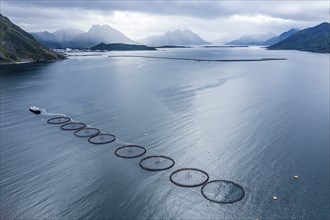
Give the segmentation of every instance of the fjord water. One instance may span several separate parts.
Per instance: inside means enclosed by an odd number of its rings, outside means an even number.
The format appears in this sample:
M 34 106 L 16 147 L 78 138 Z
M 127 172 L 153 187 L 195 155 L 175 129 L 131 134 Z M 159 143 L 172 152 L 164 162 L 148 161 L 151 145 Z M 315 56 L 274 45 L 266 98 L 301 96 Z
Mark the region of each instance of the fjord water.
M 260 48 L 188 48 L 146 52 L 112 52 L 90 57 L 72 57 L 66 60 L 47 64 L 26 64 L 1 67 L 1 194 L 0 219 L 208 219 L 329 219 L 329 55 L 292 51 L 271 51 Z M 199 188 L 182 188 L 169 182 L 170 172 L 183 167 L 199 168 L 209 173 L 210 180 L 223 179 L 238 183 L 245 189 L 245 198 L 234 204 L 215 204 L 202 197 Z M 76 120 L 116 135 L 119 142 L 102 145 L 92 145 L 84 138 L 74 137 L 73 132 L 60 130 L 59 126 L 45 123 L 50 116 L 32 114 L 28 109 L 32 104 L 45 109 L 49 112 L 62 113 Z M 175 160 L 175 166 L 169 170 L 160 172 L 149 172 L 138 167 L 139 159 L 122 159 L 114 155 L 115 149 L 120 146 L 120 142 L 133 143 L 147 147 L 148 155 L 167 155 Z M 131 55 L 137 55 L 221 59 L 239 59 L 273 57 L 278 58 L 283 57 L 288 60 L 256 62 L 205 62 L 135 58 L 109 58 L 108 55 Z

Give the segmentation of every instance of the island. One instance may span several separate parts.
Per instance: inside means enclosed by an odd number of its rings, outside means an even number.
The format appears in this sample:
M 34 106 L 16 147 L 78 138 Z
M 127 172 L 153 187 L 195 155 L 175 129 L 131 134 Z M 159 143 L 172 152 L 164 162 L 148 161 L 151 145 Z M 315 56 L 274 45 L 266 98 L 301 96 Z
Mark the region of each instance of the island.
M 92 51 L 120 51 L 145 50 L 156 50 L 156 48 L 143 45 L 130 44 L 118 43 L 111 43 L 109 44 L 101 43 L 89 49 Z

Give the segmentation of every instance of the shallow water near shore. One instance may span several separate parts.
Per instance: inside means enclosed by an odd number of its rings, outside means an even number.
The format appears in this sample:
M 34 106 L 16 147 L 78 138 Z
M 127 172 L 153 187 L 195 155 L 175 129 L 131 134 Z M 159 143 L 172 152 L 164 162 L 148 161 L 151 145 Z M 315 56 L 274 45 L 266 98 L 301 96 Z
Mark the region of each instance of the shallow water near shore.
M 260 48 L 249 47 L 245 48 L 181 48 L 142 52 L 110 52 L 97 56 L 73 56 L 66 60 L 47 64 L 28 64 L 3 66 L 1 72 L 1 90 L 0 219 L 222 219 L 328 219 L 330 206 L 329 175 L 329 55 L 294 51 L 271 51 Z M 186 167 L 200 169 L 208 173 L 211 181 L 218 179 L 232 181 L 242 186 L 245 192 L 244 199 L 232 204 L 219 204 L 210 202 L 201 195 L 201 187 L 183 188 L 171 183 L 169 176 L 175 170 Z M 104 145 L 94 145 L 88 142 L 88 138 L 79 138 L 73 135 L 74 131 L 62 131 L 59 125 L 46 124 L 50 116 L 32 114 L 28 109 L 32 104 L 53 113 L 63 113 L 75 120 L 115 135 L 118 141 Z M 148 155 L 164 155 L 172 158 L 176 163 L 170 170 L 153 172 L 139 168 L 139 160 Z M 261 59 L 267 57 L 288 59 L 257 62 L 199 62 L 187 60 L 148 59 L 140 57 L 107 57 L 123 55 L 176 57 L 198 59 Z M 148 151 L 144 156 L 132 159 L 119 158 L 114 153 L 121 143 L 128 143 L 144 146 Z

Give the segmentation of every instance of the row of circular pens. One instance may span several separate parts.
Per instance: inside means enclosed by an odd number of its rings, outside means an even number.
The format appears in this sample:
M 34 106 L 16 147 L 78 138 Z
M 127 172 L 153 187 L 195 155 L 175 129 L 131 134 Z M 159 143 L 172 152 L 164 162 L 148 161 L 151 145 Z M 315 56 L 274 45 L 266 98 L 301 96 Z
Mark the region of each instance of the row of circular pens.
M 202 186 L 201 191 L 202 195 L 207 199 L 212 202 L 225 204 L 228 203 L 234 203 L 243 199 L 245 193 L 243 187 L 233 182 L 225 180 L 217 180 L 209 181 L 209 176 L 205 171 L 194 168 L 182 168 L 171 173 L 170 177 L 170 181 L 176 185 L 183 187 L 197 187 Z M 61 130 L 74 131 L 75 136 L 83 138 L 88 138 L 88 142 L 92 144 L 108 144 L 116 141 L 116 137 L 115 135 L 103 133 L 99 129 L 90 127 L 83 123 L 74 121 L 68 117 L 64 116 L 59 116 L 48 119 L 46 123 L 60 125 Z M 160 155 L 153 156 L 147 156 L 140 160 L 139 164 L 141 168 L 150 171 L 162 171 L 170 169 L 174 166 L 175 162 L 172 158 Z M 143 156 L 147 151 L 145 147 L 137 145 L 130 144 L 126 145 L 123 145 L 115 150 L 115 155 L 119 157 L 129 159 Z

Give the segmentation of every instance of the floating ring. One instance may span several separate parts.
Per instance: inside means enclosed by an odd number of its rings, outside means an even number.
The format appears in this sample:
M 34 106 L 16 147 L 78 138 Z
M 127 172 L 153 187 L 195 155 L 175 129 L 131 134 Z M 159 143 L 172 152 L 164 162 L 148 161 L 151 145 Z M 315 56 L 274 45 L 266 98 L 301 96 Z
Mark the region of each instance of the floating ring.
M 169 169 L 174 166 L 175 162 L 172 158 L 164 156 L 147 156 L 141 160 L 139 164 L 141 168 L 142 168 L 149 171 L 161 171 Z
M 60 128 L 63 130 L 79 130 L 87 126 L 86 125 L 86 124 L 78 122 L 71 122 L 69 123 L 63 124 Z
M 208 181 L 209 177 L 209 175 L 204 171 L 199 169 L 193 168 L 184 168 L 174 171 L 170 176 L 170 181 L 174 184 L 183 187 L 195 187 L 200 186 L 204 184 Z
M 117 156 L 123 158 L 127 158 L 127 159 L 140 157 L 141 156 L 146 153 L 146 149 L 144 147 L 136 145 L 125 145 L 116 149 L 115 154 Z
M 57 117 L 54 117 L 47 120 L 47 123 L 52 124 L 61 124 L 69 122 L 71 119 L 67 117 L 61 116 Z
M 79 130 L 77 130 L 74 134 L 75 136 L 80 137 L 92 137 L 98 135 L 100 132 L 100 130 L 95 128 L 83 128 Z
M 93 136 L 88 139 L 88 143 L 89 142 L 93 144 L 106 144 L 114 142 L 116 140 L 116 136 L 111 134 L 98 134 L 94 136 Z
M 212 202 L 226 204 L 234 203 L 239 201 L 244 198 L 245 192 L 242 186 L 233 182 L 225 180 L 215 180 L 206 183 L 202 186 L 201 191 L 202 195 L 208 200 Z

